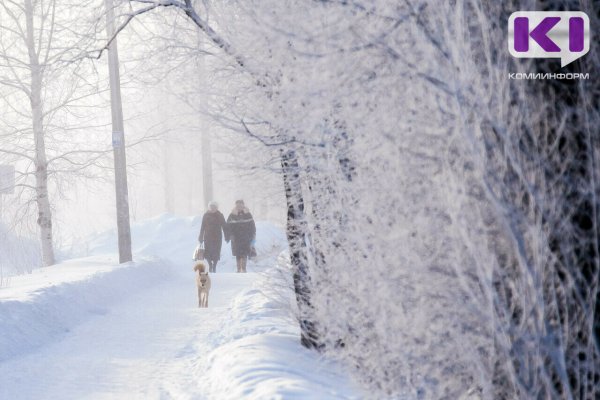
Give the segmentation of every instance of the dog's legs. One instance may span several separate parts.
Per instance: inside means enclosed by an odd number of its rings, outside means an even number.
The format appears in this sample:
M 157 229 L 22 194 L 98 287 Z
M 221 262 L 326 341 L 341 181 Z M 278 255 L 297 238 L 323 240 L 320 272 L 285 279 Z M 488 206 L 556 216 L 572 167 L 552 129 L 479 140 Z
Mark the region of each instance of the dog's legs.
M 200 307 L 207 308 L 208 306 L 208 292 L 206 291 L 202 291 L 201 296 L 201 298 Z
M 198 306 L 201 307 L 202 307 L 202 290 L 199 286 L 198 288 Z

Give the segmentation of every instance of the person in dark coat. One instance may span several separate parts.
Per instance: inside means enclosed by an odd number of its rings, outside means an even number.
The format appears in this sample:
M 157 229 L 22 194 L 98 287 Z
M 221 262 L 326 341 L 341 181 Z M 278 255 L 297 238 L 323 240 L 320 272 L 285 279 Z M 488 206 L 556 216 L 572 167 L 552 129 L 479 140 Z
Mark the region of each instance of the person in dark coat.
M 243 200 L 237 200 L 235 206 L 227 220 L 226 240 L 231 239 L 232 254 L 236 257 L 237 265 L 237 272 L 246 272 L 246 266 L 248 257 L 251 253 L 251 249 L 254 243 L 256 234 L 256 228 L 255 223 L 251 214 L 247 207 L 245 207 Z
M 223 215 L 218 209 L 218 204 L 212 200 L 208 206 L 209 210 L 204 215 L 202 221 L 200 233 L 198 239 L 200 243 L 204 245 L 204 256 L 209 265 L 209 272 L 213 273 L 216 272 L 216 266 L 220 258 L 222 243 L 222 238 L 226 228 L 226 222 Z

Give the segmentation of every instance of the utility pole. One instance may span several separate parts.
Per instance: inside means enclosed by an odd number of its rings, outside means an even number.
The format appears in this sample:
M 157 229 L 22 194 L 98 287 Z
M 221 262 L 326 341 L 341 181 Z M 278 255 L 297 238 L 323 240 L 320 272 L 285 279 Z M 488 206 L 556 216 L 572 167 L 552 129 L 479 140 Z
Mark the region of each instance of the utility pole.
M 128 194 L 126 154 L 124 139 L 124 128 L 120 86 L 119 66 L 117 44 L 117 39 L 115 36 L 114 11 L 113 0 L 105 0 L 107 16 L 106 23 L 106 27 L 108 38 L 112 40 L 108 47 L 108 61 L 111 97 L 112 131 L 112 140 L 114 159 L 116 198 L 117 223 L 119 254 L 119 262 L 122 263 L 132 261 L 131 239 Z

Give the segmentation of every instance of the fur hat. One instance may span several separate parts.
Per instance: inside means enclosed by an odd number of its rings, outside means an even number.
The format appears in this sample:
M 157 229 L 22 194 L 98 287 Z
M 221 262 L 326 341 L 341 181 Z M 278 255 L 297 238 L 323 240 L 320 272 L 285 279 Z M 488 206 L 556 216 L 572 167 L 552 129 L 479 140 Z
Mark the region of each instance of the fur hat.
M 212 208 L 210 207 L 215 207 L 217 210 L 219 206 L 217 202 L 215 201 L 210 201 L 208 204 L 208 209 Z

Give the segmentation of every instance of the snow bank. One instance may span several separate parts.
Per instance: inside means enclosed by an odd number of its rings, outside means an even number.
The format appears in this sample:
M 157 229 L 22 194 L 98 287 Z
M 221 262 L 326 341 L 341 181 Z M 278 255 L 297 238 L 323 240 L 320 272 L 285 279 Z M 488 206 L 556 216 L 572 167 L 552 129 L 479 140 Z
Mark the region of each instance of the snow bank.
M 170 273 L 170 267 L 163 261 L 144 259 L 137 262 L 120 265 L 114 260 L 100 257 L 93 257 L 88 259 L 74 260 L 50 267 L 35 270 L 32 274 L 13 277 L 10 288 L 0 289 L 0 319 L 2 326 L 2 335 L 0 335 L 0 362 L 13 356 L 29 352 L 64 335 L 81 322 L 95 315 L 107 313 L 110 306 L 137 291 L 144 289 L 161 281 Z
M 177 262 L 183 261 L 188 263 L 191 258 L 192 252 L 196 244 L 201 222 L 201 217 L 179 217 L 166 213 L 155 217 L 132 224 L 131 229 L 133 253 L 137 255 L 150 255 Z M 71 255 L 77 257 L 94 255 L 113 254 L 117 253 L 117 234 L 115 228 L 103 232 L 91 235 L 86 241 L 87 245 Z
M 200 360 L 196 373 L 205 389 L 208 398 L 223 399 L 351 399 L 359 398 L 357 389 L 339 365 L 321 358 L 316 352 L 308 350 L 301 346 L 299 340 L 300 334 L 297 322 L 293 316 L 294 298 L 290 280 L 290 272 L 284 265 L 265 271 L 253 287 L 248 289 L 233 300 L 231 311 L 225 319 L 222 328 L 210 339 L 216 346 L 206 359 Z

